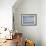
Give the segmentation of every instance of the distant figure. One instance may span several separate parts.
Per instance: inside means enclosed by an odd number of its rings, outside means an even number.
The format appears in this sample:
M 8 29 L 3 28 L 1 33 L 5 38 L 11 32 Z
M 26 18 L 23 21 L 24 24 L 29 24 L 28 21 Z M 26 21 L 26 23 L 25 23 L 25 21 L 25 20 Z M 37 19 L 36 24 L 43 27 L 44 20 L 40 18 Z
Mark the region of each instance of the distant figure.
M 16 38 L 15 42 L 16 40 L 16 46 L 22 46 L 22 37 L 18 34 L 17 33 L 15 40 Z

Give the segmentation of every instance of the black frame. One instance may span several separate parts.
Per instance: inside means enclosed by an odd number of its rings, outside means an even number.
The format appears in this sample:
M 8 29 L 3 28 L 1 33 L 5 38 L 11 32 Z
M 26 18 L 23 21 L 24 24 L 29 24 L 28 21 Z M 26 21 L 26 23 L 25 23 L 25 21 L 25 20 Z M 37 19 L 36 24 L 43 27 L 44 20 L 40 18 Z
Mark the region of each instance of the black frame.
M 37 24 L 37 14 L 21 14 L 21 25 L 24 26 L 36 26 Z M 34 20 L 33 19 L 34 23 L 32 25 L 32 22 L 29 22 L 28 24 L 28 20 L 25 24 L 24 21 L 24 16 L 26 17 L 29 16 L 27 17 L 32 17 Z M 32 18 L 28 18 L 26 19 L 30 19 Z

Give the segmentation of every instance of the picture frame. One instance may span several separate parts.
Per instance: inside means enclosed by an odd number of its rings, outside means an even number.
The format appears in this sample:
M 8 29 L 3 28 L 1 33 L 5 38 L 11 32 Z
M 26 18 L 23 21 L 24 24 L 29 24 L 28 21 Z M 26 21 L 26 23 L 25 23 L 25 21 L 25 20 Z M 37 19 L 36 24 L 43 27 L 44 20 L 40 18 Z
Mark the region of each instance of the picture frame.
M 24 26 L 36 26 L 37 24 L 37 14 L 21 14 L 21 25 Z

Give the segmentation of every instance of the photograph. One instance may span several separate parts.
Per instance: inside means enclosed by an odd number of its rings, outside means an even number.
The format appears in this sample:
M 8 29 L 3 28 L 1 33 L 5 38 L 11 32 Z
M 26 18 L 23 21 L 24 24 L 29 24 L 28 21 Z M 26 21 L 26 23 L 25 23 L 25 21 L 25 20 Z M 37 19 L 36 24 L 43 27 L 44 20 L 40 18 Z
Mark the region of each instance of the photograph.
M 36 26 L 37 24 L 37 14 L 21 14 L 21 25 L 26 26 Z
M 46 46 L 46 0 L 0 0 L 0 46 Z

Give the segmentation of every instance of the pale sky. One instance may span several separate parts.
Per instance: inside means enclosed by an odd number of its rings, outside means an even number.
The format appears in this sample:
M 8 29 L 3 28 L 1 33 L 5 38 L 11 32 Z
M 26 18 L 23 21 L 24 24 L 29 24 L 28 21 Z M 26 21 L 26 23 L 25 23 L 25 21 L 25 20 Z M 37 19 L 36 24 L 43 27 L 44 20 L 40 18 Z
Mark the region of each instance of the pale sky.
M 17 0 L 0 0 L 0 27 L 6 27 L 10 29 L 12 28 L 12 7 L 16 1 Z

